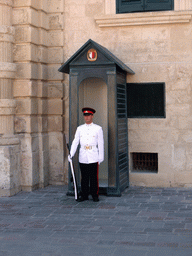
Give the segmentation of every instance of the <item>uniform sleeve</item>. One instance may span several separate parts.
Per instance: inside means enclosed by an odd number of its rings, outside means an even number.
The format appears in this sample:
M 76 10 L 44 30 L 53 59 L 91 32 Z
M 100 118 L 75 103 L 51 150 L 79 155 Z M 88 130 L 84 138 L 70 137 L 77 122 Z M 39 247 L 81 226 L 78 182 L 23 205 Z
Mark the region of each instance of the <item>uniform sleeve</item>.
M 70 153 L 71 157 L 73 157 L 75 155 L 77 148 L 79 144 L 80 138 L 80 132 L 78 128 L 77 128 L 74 139 L 72 143 Z
M 99 163 L 100 163 L 104 161 L 104 144 L 103 131 L 101 127 L 98 132 L 98 142 L 99 156 Z

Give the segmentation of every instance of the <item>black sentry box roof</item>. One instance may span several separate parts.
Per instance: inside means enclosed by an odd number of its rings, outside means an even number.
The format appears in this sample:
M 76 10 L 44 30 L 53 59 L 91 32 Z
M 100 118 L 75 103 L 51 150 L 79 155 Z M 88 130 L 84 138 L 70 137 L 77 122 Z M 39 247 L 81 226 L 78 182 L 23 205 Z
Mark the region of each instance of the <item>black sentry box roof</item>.
M 90 39 L 87 42 L 61 66 L 58 70 L 60 72 L 69 74 L 70 68 L 70 66 L 94 66 L 107 65 L 107 66 L 116 64 L 117 68 L 121 70 L 131 74 L 135 74 L 133 70 L 132 70 L 120 60 L 115 56 L 107 49 L 94 41 Z M 87 51 L 92 48 L 94 48 L 98 53 L 98 57 L 96 61 L 92 62 L 90 62 L 87 58 Z

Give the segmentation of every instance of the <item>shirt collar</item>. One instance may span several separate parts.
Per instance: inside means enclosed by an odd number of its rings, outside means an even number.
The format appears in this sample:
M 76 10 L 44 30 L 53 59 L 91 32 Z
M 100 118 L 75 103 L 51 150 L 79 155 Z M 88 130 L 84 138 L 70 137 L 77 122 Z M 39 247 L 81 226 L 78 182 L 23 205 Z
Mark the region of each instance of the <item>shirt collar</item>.
M 93 122 L 89 124 L 85 124 L 87 127 L 92 126 Z

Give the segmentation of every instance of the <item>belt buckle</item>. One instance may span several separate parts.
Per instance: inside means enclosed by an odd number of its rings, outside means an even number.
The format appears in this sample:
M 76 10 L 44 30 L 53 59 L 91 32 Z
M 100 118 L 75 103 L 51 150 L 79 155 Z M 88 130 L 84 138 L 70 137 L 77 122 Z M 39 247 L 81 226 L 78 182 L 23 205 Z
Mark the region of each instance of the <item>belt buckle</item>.
M 86 147 L 85 145 L 85 150 L 91 150 L 92 148 L 92 146 L 87 145 Z

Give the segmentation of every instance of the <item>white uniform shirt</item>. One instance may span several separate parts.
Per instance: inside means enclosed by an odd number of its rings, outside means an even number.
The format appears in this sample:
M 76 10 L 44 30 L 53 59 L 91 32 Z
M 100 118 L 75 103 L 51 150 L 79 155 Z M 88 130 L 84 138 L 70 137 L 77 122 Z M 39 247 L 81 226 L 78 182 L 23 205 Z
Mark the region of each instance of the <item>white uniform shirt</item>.
M 74 139 L 71 146 L 71 149 L 70 154 L 72 158 L 74 156 L 76 151 L 79 144 L 80 142 L 79 158 L 79 162 L 82 163 L 86 164 L 98 162 L 100 163 L 103 162 L 104 158 L 104 147 L 103 132 L 102 127 L 93 123 L 89 124 L 84 124 L 78 127 L 76 131 Z

